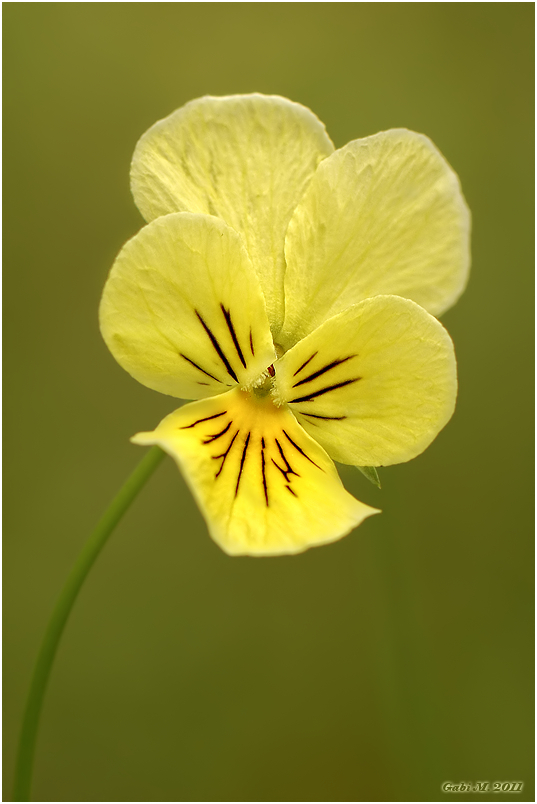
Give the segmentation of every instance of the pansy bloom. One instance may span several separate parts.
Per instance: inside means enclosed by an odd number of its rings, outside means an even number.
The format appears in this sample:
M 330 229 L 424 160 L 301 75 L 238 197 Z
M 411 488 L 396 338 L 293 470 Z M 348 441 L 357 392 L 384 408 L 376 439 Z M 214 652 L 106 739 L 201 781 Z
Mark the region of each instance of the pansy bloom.
M 377 510 L 354 499 L 343 487 L 332 460 L 361 467 L 385 466 L 413 459 L 429 445 L 453 414 L 457 390 L 456 365 L 451 339 L 436 317 L 456 302 L 465 287 L 469 266 L 469 214 L 455 173 L 427 137 L 401 128 L 354 141 L 336 151 L 321 122 L 306 108 L 283 98 L 255 95 L 195 99 L 149 129 L 136 146 L 130 175 L 135 202 L 148 223 L 120 252 L 107 279 L 100 308 L 101 331 L 117 362 L 144 386 L 181 399 L 194 400 L 167 416 L 154 431 L 135 435 L 136 444 L 156 444 L 173 457 L 182 470 L 216 542 L 229 554 L 269 555 L 291 553 L 341 538 Z

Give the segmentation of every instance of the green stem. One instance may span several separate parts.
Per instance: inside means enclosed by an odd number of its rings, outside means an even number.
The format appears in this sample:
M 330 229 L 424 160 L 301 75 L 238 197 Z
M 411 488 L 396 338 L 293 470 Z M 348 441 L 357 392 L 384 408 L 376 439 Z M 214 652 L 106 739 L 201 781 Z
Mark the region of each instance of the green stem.
M 44 697 L 50 673 L 62 634 L 74 603 L 88 573 L 108 538 L 136 496 L 166 454 L 154 445 L 147 453 L 127 480 L 107 509 L 89 538 L 70 574 L 57 602 L 44 637 L 34 670 L 22 726 L 15 774 L 14 801 L 30 801 L 31 781 L 37 734 Z

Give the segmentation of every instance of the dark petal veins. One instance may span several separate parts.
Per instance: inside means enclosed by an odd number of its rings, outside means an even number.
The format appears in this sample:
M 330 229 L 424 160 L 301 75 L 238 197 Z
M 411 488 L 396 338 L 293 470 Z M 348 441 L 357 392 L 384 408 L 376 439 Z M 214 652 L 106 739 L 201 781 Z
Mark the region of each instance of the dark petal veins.
M 311 357 L 306 360 L 294 373 L 293 376 L 297 376 L 308 364 L 318 353 L 319 352 L 315 352 Z
M 352 355 L 345 358 L 338 360 L 333 361 L 322 368 L 316 371 L 310 375 L 294 384 L 293 387 L 296 387 L 312 381 L 318 377 L 338 366 L 357 356 L 356 355 Z
M 196 309 L 195 313 L 206 332 L 216 352 L 220 358 L 230 376 L 238 383 L 238 379 L 235 373 L 217 340 L 213 333 Z
M 177 429 L 188 429 L 194 427 L 199 424 L 203 422 L 207 421 L 223 416 L 228 411 L 223 411 L 220 413 L 216 414 L 197 420 L 191 424 L 187 426 L 182 426 Z
M 295 448 L 299 453 L 315 466 L 323 471 L 303 450 L 288 434 L 284 429 L 282 432 L 288 440 Z
M 244 368 L 246 368 L 246 363 L 241 349 L 238 340 L 231 318 L 230 311 L 224 308 L 223 304 L 220 304 L 220 306 L 224 316 L 239 358 Z
M 268 508 L 269 504 L 268 491 L 266 477 L 266 472 L 265 457 L 264 453 L 265 445 L 264 439 L 262 437 L 261 460 L 262 476 L 262 480 L 266 505 Z
M 207 444 L 212 442 L 216 440 L 226 433 L 230 428 L 232 423 L 231 420 L 224 429 L 219 432 L 204 439 L 203 444 Z
M 290 404 L 299 402 L 310 401 L 317 397 L 321 396 L 333 390 L 344 387 L 348 385 L 358 381 L 362 379 L 361 377 L 358 377 L 348 380 L 332 385 L 311 393 L 305 396 L 293 399 L 289 401 Z
M 317 419 L 328 420 L 343 420 L 347 418 L 345 415 L 341 416 L 330 416 L 315 414 L 310 413 L 301 411 L 297 411 L 297 414 L 310 417 Z
M 222 382 L 217 378 L 208 372 L 188 357 L 182 353 L 179 353 L 180 356 L 205 375 L 212 379 L 218 382 Z
M 214 459 L 218 459 L 222 458 L 222 462 L 215 476 L 215 481 L 221 473 L 226 459 L 228 455 L 239 432 L 238 429 L 233 436 L 226 450 L 223 454 L 211 457 Z
M 241 478 L 246 456 L 247 451 L 250 438 L 250 433 L 248 433 L 245 442 L 241 459 L 238 477 L 237 480 L 235 492 L 235 499 L 237 496 L 238 492 Z

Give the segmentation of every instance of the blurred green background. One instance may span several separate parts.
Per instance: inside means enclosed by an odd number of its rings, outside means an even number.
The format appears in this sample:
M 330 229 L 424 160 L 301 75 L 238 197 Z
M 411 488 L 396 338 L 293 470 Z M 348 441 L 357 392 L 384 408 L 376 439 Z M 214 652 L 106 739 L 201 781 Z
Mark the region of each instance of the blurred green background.
M 97 308 L 106 273 L 122 243 L 143 225 L 128 191 L 129 162 L 137 138 L 154 122 L 195 96 L 257 91 L 280 94 L 311 107 L 325 123 L 336 145 L 399 125 L 429 134 L 458 172 L 474 218 L 473 272 L 467 293 L 443 319 L 457 345 L 461 390 L 455 417 L 426 453 L 413 462 L 381 471 L 381 492 L 350 467 L 342 472 L 349 491 L 384 512 L 338 543 L 285 558 L 229 558 L 214 545 L 181 477 L 169 459 L 159 468 L 112 538 L 90 576 L 66 630 L 46 700 L 35 769 L 35 801 L 324 800 L 472 800 L 472 796 L 441 794 L 442 781 L 524 781 L 524 794 L 493 800 L 533 800 L 533 57 L 533 3 L 352 3 L 346 4 L 12 3 L 4 5 L 4 322 L 5 326 L 4 731 L 4 800 L 10 798 L 16 739 L 33 661 L 54 601 L 75 558 L 101 512 L 143 453 L 127 439 L 138 430 L 151 429 L 176 403 L 139 385 L 115 364 L 98 334 Z

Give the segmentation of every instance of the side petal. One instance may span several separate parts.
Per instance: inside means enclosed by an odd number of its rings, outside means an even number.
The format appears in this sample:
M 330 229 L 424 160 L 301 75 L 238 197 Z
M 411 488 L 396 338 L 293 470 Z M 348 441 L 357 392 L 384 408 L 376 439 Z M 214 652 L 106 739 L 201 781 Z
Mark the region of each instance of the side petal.
M 188 211 L 218 216 L 243 235 L 249 255 L 258 274 L 266 300 L 269 319 L 274 330 L 281 328 L 283 313 L 284 237 L 291 215 L 320 161 L 335 150 L 323 125 L 309 109 L 281 97 L 254 94 L 223 97 L 204 97 L 190 102 L 150 128 L 142 137 L 136 147 L 131 168 L 131 186 L 136 203 L 146 220 L 177 211 Z
M 321 164 L 291 220 L 286 241 L 287 270 L 285 277 L 286 310 L 284 327 L 278 342 L 287 349 L 331 316 L 362 300 L 376 295 L 391 294 L 413 299 L 436 317 L 456 302 L 466 285 L 470 262 L 469 245 L 470 217 L 457 176 L 429 138 L 400 128 L 349 143 Z
M 237 389 L 213 398 L 186 405 L 165 418 L 153 433 L 140 433 L 131 440 L 138 444 L 156 444 L 172 456 L 182 471 L 206 520 L 212 538 L 230 555 L 275 555 L 300 552 L 310 547 L 339 539 L 376 511 L 356 500 L 345 490 L 328 455 L 299 425 L 287 409 L 274 407 L 270 396 L 257 396 Z
M 301 425 L 339 462 L 361 466 L 383 466 L 410 460 L 426 449 L 453 415 L 457 390 L 456 363 L 452 342 L 447 332 L 437 320 L 412 301 L 394 296 L 379 296 L 364 301 L 331 318 L 282 357 L 275 365 L 277 389 L 280 399 L 287 402 Z
M 100 325 L 104 340 L 115 358 L 135 379 L 154 390 L 181 398 L 199 398 L 220 393 L 236 384 L 249 385 L 274 361 L 274 350 L 262 294 L 240 236 L 218 218 L 178 212 L 158 219 L 145 227 L 123 247 L 112 268 L 104 289 L 100 307 Z

